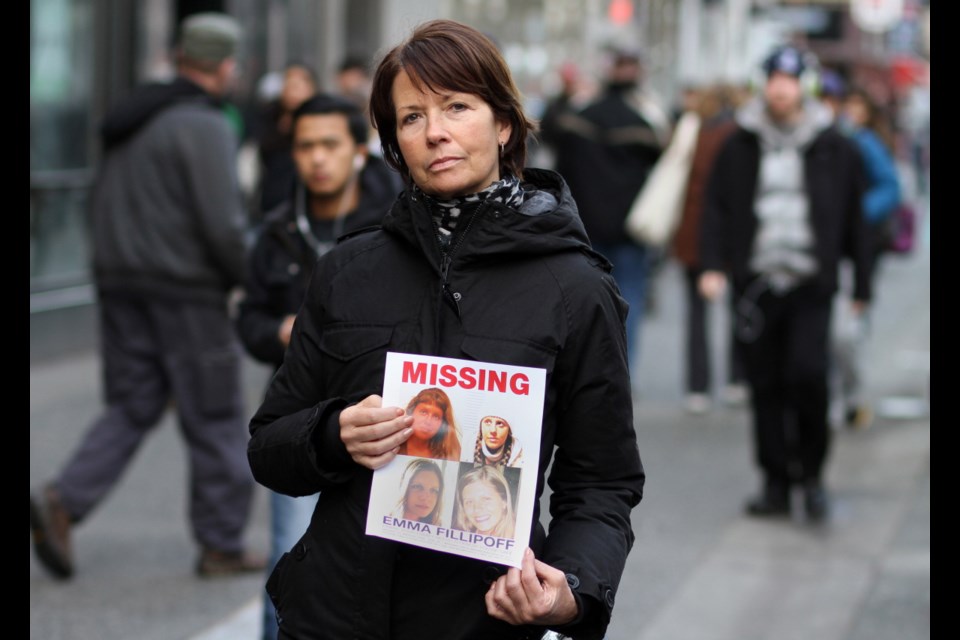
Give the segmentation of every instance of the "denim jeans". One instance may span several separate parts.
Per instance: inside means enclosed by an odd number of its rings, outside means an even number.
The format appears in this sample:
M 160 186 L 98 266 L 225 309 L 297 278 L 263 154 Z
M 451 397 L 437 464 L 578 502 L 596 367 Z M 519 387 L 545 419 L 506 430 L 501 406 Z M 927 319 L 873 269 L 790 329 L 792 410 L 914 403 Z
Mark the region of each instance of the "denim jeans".
M 630 306 L 626 322 L 626 332 L 628 352 L 628 360 L 632 377 L 636 378 L 640 348 L 640 332 L 645 309 L 650 269 L 650 251 L 646 246 L 628 242 L 611 245 L 596 243 L 592 247 L 605 256 L 613 265 L 613 276 L 623 297 Z
M 319 494 L 296 498 L 271 491 L 269 495 L 271 514 L 271 555 L 268 565 L 268 576 L 284 552 L 291 550 L 308 528 Z M 263 640 L 276 640 L 278 631 L 274 606 L 268 595 L 264 592 L 263 607 Z

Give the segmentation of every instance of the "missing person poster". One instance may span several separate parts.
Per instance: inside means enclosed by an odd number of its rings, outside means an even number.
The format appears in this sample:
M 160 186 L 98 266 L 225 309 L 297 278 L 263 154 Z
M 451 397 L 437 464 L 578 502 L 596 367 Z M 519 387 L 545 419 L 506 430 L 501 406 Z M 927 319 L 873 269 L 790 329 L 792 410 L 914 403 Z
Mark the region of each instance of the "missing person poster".
M 413 416 L 413 432 L 392 462 L 374 472 L 366 526 L 367 534 L 441 551 L 520 568 L 523 551 L 528 543 L 533 517 L 546 380 L 544 369 L 391 352 L 387 353 L 382 406 L 400 406 Z

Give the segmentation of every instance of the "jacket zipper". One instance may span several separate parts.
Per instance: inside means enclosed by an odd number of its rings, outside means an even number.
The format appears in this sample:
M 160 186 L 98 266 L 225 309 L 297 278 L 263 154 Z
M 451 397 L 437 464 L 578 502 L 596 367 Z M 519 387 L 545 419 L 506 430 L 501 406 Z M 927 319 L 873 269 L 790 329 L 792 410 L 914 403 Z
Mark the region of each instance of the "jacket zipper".
M 457 234 L 455 243 L 450 247 L 449 251 L 443 253 L 441 264 L 441 292 L 446 299 L 451 303 L 457 315 L 458 319 L 462 316 L 459 302 L 461 294 L 451 291 L 448 280 L 449 270 L 453 260 L 454 255 L 462 245 L 475 220 L 485 213 L 490 206 L 485 202 L 480 205 L 475 213 L 467 222 L 461 233 Z
M 441 263 L 440 267 L 441 277 L 440 304 L 444 299 L 451 305 L 459 319 L 461 318 L 460 293 L 452 292 L 448 281 L 449 271 L 452 264 L 454 255 L 462 245 L 475 220 L 484 213 L 488 207 L 487 203 L 483 203 L 469 220 L 460 233 L 456 235 L 456 240 L 446 252 L 441 249 Z M 436 329 L 435 334 L 436 338 L 435 353 L 439 353 L 440 339 L 440 309 L 439 306 L 436 318 Z M 435 231 L 438 237 L 439 231 L 437 221 L 432 220 Z

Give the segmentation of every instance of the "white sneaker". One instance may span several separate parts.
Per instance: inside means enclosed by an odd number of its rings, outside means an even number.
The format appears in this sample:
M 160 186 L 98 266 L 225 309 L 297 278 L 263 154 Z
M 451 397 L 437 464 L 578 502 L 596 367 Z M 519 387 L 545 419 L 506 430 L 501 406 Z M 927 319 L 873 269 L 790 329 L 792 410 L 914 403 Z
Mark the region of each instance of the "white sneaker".
M 685 410 L 689 413 L 699 415 L 707 413 L 710 409 L 711 404 L 710 399 L 705 393 L 691 393 L 686 396 L 685 403 Z

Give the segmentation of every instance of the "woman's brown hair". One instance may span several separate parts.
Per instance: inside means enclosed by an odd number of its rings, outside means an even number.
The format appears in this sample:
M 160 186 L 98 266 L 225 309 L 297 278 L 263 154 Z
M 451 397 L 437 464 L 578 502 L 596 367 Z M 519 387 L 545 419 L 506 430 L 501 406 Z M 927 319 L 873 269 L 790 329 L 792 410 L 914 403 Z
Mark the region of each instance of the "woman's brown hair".
M 893 128 L 890 124 L 890 119 L 876 98 L 865 88 L 855 84 L 850 89 L 844 99 L 844 103 L 853 100 L 861 102 L 867 111 L 867 119 L 864 125 L 875 132 L 888 149 L 892 151 L 896 148 Z
M 478 95 L 491 107 L 496 121 L 511 125 L 511 134 L 503 149 L 500 160 L 500 176 L 511 174 L 521 178 L 526 159 L 527 135 L 535 131 L 536 125 L 524 114 L 520 95 L 505 60 L 492 40 L 476 29 L 455 21 L 439 19 L 427 22 L 417 27 L 409 38 L 389 51 L 378 64 L 373 80 L 370 102 L 370 121 L 378 131 L 385 161 L 409 180 L 409 170 L 400 151 L 396 131 L 396 112 L 392 94 L 394 80 L 402 69 L 407 73 L 416 88 L 435 92 L 454 91 Z
M 458 460 L 461 452 L 460 431 L 455 421 L 451 401 L 445 392 L 438 388 L 433 387 L 422 390 L 409 401 L 406 407 L 406 414 L 410 416 L 420 403 L 439 408 L 443 415 L 440 427 L 435 435 L 429 440 L 429 447 L 434 457 L 439 459 Z M 400 446 L 400 454 L 407 454 L 406 441 Z

